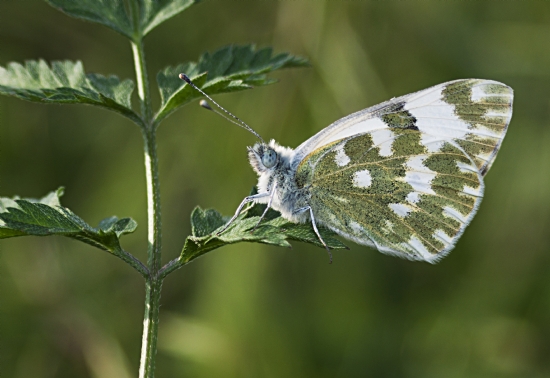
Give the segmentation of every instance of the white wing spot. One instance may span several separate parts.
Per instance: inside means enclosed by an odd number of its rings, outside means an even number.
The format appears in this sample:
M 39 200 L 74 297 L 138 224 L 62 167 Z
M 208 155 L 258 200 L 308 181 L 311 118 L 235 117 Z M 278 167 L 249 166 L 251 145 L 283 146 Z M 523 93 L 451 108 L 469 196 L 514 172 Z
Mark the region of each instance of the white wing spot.
M 484 90 L 484 86 L 477 85 L 479 86 L 474 86 L 472 87 L 471 100 L 475 102 L 477 102 L 488 96 Z
M 438 106 L 423 108 L 423 112 L 420 112 L 416 109 L 410 113 L 417 119 L 416 125 L 423 134 L 427 134 L 426 137 L 421 138 L 421 142 L 428 148 L 427 144 L 431 141 L 430 138 L 438 138 L 443 140 L 458 139 L 464 139 L 467 135 L 471 133 L 470 124 L 462 120 L 454 114 L 454 106 L 448 105 L 443 105 L 443 103 Z M 414 114 L 416 113 L 423 113 L 421 114 Z
M 335 163 L 340 167 L 346 166 L 350 161 L 350 159 L 346 154 L 344 150 L 345 143 L 342 144 L 335 148 L 335 150 L 337 153 L 335 157 Z
M 367 170 L 362 170 L 360 171 L 355 172 L 353 180 L 353 185 L 356 187 L 363 188 L 369 188 L 372 182 L 372 178 L 369 171 Z
M 407 195 L 406 200 L 410 203 L 415 204 L 419 202 L 420 198 L 420 193 L 416 192 L 411 192 Z
M 393 155 L 392 147 L 393 141 L 395 137 L 394 133 L 389 129 L 381 129 L 374 131 L 370 134 L 372 138 L 374 146 L 379 147 L 380 151 L 380 156 L 385 156 L 385 157 Z
M 413 187 L 413 189 L 421 193 L 431 194 L 434 195 L 436 194 L 431 187 L 431 181 L 436 177 L 437 173 L 431 170 L 423 164 L 424 160 L 427 159 L 427 155 L 419 155 L 411 157 L 406 163 L 407 169 L 404 180 Z
M 404 204 L 398 203 L 391 203 L 393 204 L 389 204 L 389 206 L 393 211 L 396 214 L 401 217 L 405 217 L 409 215 L 409 214 L 413 209 L 408 206 Z
M 426 148 L 428 152 L 439 152 L 443 146 L 446 141 L 445 139 L 440 136 L 433 135 L 424 133 L 421 134 L 421 139 L 420 143 Z

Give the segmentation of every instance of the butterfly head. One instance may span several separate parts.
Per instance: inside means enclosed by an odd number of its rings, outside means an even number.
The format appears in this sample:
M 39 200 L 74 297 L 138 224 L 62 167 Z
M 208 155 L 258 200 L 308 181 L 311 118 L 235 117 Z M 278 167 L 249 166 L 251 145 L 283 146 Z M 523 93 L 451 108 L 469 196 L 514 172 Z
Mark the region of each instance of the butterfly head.
M 256 172 L 260 174 L 273 169 L 277 164 L 279 160 L 279 156 L 271 142 L 269 145 L 262 143 L 257 143 L 252 147 L 248 147 L 248 154 L 250 163 Z
M 250 163 L 257 174 L 261 176 L 266 174 L 270 175 L 276 171 L 284 171 L 290 169 L 290 162 L 294 154 L 294 150 L 279 145 L 272 139 L 268 144 L 261 142 L 257 143 L 252 147 L 248 147 L 248 154 Z

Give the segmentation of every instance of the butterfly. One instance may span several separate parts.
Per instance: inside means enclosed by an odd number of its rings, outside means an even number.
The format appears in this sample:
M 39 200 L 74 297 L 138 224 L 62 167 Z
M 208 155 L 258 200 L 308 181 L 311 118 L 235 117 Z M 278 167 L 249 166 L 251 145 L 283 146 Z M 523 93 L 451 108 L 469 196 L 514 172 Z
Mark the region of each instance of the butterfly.
M 281 146 L 273 140 L 267 143 L 251 130 L 261 141 L 248 149 L 249 162 L 258 176 L 258 193 L 245 198 L 226 227 L 234 221 L 247 203 L 263 203 L 280 212 L 283 217 L 293 222 L 311 222 L 317 237 L 326 246 L 316 226 L 321 225 L 354 242 L 376 248 L 381 252 L 409 259 L 435 263 L 450 252 L 478 210 L 484 191 L 484 178 L 494 161 L 507 130 L 512 114 L 513 91 L 509 86 L 495 81 L 478 79 L 466 79 L 447 82 L 370 107 L 339 119 L 294 149 Z M 229 115 L 246 124 L 222 108 Z

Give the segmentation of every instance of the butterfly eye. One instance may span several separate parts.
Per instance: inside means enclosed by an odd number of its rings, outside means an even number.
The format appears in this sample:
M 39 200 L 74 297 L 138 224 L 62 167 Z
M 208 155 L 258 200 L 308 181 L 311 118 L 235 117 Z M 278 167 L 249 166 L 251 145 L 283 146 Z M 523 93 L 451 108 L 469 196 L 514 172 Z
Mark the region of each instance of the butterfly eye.
M 264 153 L 262 157 L 262 163 L 266 168 L 270 168 L 274 166 L 276 163 L 277 159 L 277 155 L 275 151 L 271 149 L 267 149 Z

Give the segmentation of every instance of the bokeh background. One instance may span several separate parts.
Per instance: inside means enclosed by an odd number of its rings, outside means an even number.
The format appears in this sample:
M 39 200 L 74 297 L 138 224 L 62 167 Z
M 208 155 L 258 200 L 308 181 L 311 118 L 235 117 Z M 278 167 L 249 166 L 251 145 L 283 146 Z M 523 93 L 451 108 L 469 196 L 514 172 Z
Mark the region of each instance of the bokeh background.
M 163 287 L 157 377 L 550 377 L 550 4 L 543 1 L 205 1 L 157 28 L 145 41 L 151 80 L 165 66 L 197 59 L 200 54 L 228 44 L 253 42 L 310 58 L 313 67 L 274 73 L 281 83 L 240 93 L 221 95 L 215 98 L 266 137 L 294 147 L 336 119 L 379 102 L 449 80 L 472 77 L 499 80 L 515 89 L 514 117 L 498 158 L 486 180 L 486 195 L 479 212 L 452 253 L 437 265 L 400 260 L 351 243 L 351 251 L 335 251 L 331 266 L 324 250 L 295 242 L 293 250 L 254 244 L 240 244 L 216 250 L 169 276 Z M 0 377 L 137 377 L 141 338 L 144 294 L 144 280 L 124 263 L 102 251 L 66 238 L 25 238 L 0 240 Z M 2 96 L 0 100 L 0 195 L 39 197 L 60 186 L 67 187 L 62 203 L 93 225 L 109 215 L 131 216 L 140 224 L 136 233 L 123 239 L 123 247 L 146 261 L 146 200 L 141 138 L 136 126 L 114 113 L 92 107 L 40 105 Z M 163 262 L 177 256 L 190 229 L 189 215 L 194 206 L 213 207 L 229 215 L 256 182 L 247 161 L 245 147 L 255 142 L 254 137 L 192 103 L 170 117 L 160 126 L 159 145 L 163 222 Z M 29 59 L 82 60 L 87 71 L 134 78 L 130 47 L 126 40 L 106 27 L 69 18 L 38 0 L 0 0 L 0 64 Z M 159 104 L 158 92 L 153 89 L 155 107 Z

